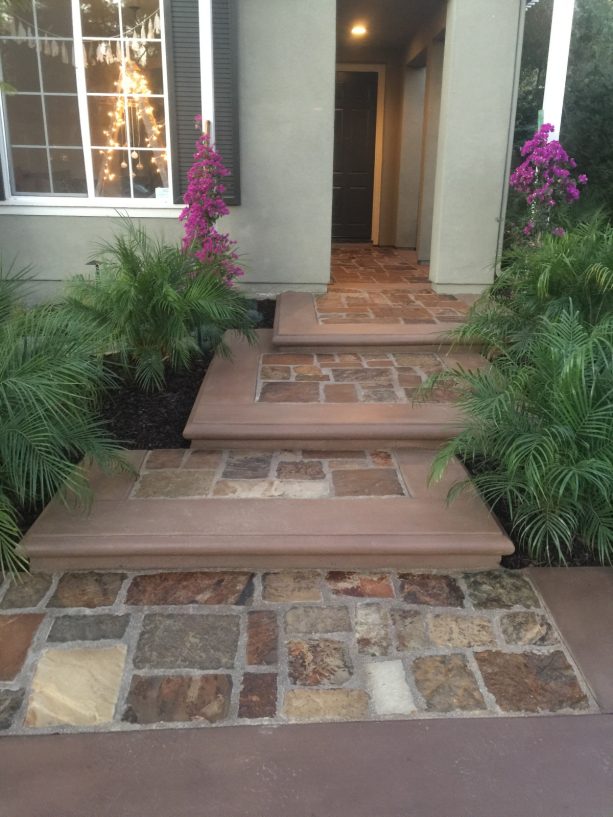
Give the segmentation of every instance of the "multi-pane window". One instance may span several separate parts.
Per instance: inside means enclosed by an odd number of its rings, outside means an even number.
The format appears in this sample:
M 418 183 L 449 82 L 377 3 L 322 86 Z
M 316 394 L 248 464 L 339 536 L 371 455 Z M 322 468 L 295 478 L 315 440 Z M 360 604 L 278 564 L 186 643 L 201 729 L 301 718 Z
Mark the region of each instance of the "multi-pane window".
M 3 82 L 12 87 L 3 93 L 5 147 L 12 195 L 74 196 L 96 198 L 168 199 L 170 185 L 167 138 L 167 107 L 165 93 L 163 14 L 159 0 L 16 0 L 0 17 L 0 56 Z

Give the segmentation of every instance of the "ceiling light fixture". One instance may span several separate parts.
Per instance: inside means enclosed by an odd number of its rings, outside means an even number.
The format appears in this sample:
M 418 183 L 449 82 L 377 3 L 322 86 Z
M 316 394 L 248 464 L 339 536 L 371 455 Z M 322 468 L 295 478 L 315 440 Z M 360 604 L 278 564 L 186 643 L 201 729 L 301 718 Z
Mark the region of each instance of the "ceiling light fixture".
M 364 37 L 367 33 L 367 27 L 363 24 L 359 23 L 352 26 L 351 31 L 352 36 L 359 37 Z

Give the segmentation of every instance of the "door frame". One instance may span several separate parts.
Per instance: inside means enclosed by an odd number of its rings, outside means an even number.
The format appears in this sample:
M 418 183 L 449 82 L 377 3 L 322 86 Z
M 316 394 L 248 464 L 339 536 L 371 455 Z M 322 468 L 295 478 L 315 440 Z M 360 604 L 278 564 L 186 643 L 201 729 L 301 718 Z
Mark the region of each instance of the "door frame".
M 334 71 L 378 73 L 377 86 L 376 116 L 375 131 L 375 146 L 373 188 L 373 197 L 371 239 L 376 246 L 379 242 L 382 184 L 383 156 L 383 135 L 385 104 L 385 86 L 386 68 L 385 64 L 349 63 L 337 63 Z

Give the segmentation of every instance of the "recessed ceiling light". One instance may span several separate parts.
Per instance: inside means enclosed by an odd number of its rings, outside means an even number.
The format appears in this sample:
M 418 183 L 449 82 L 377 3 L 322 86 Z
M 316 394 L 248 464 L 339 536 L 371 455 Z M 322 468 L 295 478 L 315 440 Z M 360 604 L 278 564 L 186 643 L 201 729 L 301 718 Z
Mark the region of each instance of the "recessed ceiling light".
M 351 34 L 356 37 L 361 37 L 367 35 L 367 29 L 365 25 L 360 23 L 354 25 L 351 29 Z

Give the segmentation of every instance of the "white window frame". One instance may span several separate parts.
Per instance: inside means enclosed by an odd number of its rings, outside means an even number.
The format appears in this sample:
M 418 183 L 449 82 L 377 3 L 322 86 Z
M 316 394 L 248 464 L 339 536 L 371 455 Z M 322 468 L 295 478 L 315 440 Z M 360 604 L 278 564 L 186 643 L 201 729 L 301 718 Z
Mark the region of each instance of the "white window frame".
M 160 0 L 159 9 L 162 30 L 161 39 L 166 145 L 165 150 L 167 157 L 169 200 L 150 198 L 96 197 L 92 195 L 94 186 L 93 173 L 93 164 L 89 126 L 88 97 L 86 92 L 85 69 L 83 57 L 80 0 L 71 0 L 74 50 L 75 54 L 77 94 L 88 195 L 83 196 L 32 194 L 13 194 L 11 188 L 11 167 L 4 125 L 6 121 L 4 95 L 0 93 L 0 162 L 4 184 L 6 199 L 0 202 L 0 212 L 7 214 L 42 215 L 65 215 L 116 216 L 119 211 L 130 216 L 147 217 L 177 216 L 184 205 L 173 203 L 172 162 L 172 151 L 169 115 L 169 93 L 165 29 L 164 2 Z M 200 2 L 210 4 L 210 0 L 200 0 Z

